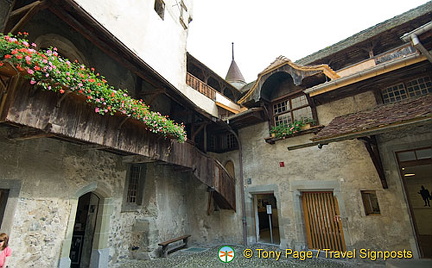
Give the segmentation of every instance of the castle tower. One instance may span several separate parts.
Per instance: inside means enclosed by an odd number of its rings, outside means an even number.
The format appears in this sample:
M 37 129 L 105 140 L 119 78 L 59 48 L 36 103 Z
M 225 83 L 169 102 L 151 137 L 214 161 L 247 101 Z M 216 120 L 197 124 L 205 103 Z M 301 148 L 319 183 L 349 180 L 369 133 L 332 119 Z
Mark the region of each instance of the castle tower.
M 239 68 L 234 59 L 234 43 L 232 43 L 232 59 L 231 64 L 225 78 L 225 80 L 235 87 L 235 88 L 240 89 L 246 84 L 245 80 Z

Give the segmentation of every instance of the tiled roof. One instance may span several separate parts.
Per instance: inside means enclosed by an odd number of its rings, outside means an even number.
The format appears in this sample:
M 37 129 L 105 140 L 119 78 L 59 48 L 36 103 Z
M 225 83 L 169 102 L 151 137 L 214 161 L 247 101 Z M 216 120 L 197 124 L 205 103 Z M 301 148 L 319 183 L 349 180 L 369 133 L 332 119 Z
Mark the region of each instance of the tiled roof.
M 369 135 L 373 132 L 378 134 L 381 129 L 383 131 L 392 127 L 427 120 L 432 120 L 432 94 L 431 94 L 420 97 L 406 100 L 394 103 L 377 106 L 373 109 L 336 117 L 313 138 L 310 140 L 315 141 L 333 140 L 339 138 L 356 135 L 364 133 L 364 136 Z
M 226 81 L 231 82 L 241 82 L 245 83 L 245 80 L 239 68 L 234 60 L 235 59 L 233 59 L 230 66 L 225 78 Z

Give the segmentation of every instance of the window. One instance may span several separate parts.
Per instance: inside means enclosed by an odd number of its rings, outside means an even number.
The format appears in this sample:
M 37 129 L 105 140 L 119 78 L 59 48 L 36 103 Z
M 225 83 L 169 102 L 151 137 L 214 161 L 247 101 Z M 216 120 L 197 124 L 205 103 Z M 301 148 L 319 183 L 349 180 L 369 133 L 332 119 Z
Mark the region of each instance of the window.
M 291 98 L 276 102 L 273 105 L 273 113 L 274 125 L 287 124 L 291 123 L 296 120 L 301 120 L 307 118 L 313 119 L 312 110 L 308 102 L 306 95 L 298 95 Z
M 432 93 L 432 82 L 430 77 L 426 76 L 410 80 L 410 81 L 390 86 L 382 90 L 383 103 L 391 103 L 405 99 L 430 93 Z
M 238 148 L 237 140 L 235 136 L 232 134 L 228 134 L 226 137 L 227 147 L 225 148 L 230 149 L 234 149 Z
M 143 190 L 145 175 L 146 170 L 145 165 L 132 164 L 130 167 L 128 174 L 127 186 L 126 203 L 131 204 L 142 205 Z
M 164 4 L 163 0 L 155 0 L 154 11 L 155 9 L 156 13 L 160 16 L 163 21 L 164 19 L 165 3 Z
M 378 200 L 375 191 L 361 191 L 361 194 L 366 215 L 379 215 L 380 213 L 380 209 L 378 204 Z
M 216 137 L 214 135 L 210 135 L 208 138 L 208 150 L 213 151 L 217 150 L 216 149 Z
M 208 139 L 207 140 L 207 149 L 212 152 L 223 152 L 235 150 L 239 148 L 239 145 L 235 135 L 231 133 L 223 132 L 224 133 L 219 133 L 215 135 L 209 135 Z
M 184 29 L 187 29 L 187 24 L 189 23 L 188 12 L 187 12 L 188 10 L 183 0 L 181 0 L 179 4 L 180 6 L 180 16 L 179 18 L 180 22 Z

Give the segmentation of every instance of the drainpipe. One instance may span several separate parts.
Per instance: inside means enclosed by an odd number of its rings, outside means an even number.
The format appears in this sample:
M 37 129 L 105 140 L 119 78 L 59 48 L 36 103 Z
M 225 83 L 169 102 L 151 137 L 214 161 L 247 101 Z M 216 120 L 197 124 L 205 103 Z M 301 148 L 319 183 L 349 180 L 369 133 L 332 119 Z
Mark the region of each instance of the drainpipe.
M 404 34 L 401 38 L 404 42 L 411 42 L 414 47 L 422 54 L 432 63 L 432 54 L 423 46 L 418 37 L 418 35 L 420 35 L 424 33 L 432 30 L 432 21 L 408 33 Z

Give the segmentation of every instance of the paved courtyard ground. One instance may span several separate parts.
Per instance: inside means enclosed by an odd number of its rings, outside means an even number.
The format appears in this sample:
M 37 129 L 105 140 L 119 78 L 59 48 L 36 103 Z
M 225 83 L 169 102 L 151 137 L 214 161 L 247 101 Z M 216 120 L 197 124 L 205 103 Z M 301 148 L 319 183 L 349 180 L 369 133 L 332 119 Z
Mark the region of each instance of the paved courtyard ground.
M 337 260 L 324 257 L 326 256 L 318 257 L 314 256 L 311 258 L 303 260 L 285 256 L 285 251 L 277 247 L 266 245 L 255 245 L 251 247 L 247 247 L 240 245 L 231 246 L 235 252 L 235 258 L 230 262 L 224 263 L 218 258 L 219 254 L 219 250 L 222 245 L 216 246 L 191 246 L 186 249 L 180 250 L 169 255 L 168 258 L 160 258 L 152 260 L 129 260 L 120 266 L 122 268 L 142 268 L 149 267 L 153 268 L 166 267 L 318 267 L 385 267 L 384 261 L 374 261 L 357 259 L 343 260 Z M 273 256 L 277 258 L 276 254 L 280 251 L 280 256 L 278 260 L 274 258 L 264 258 L 268 254 L 263 254 L 264 250 L 268 253 L 273 252 Z M 248 256 L 252 253 L 253 257 L 247 258 L 244 255 Z

